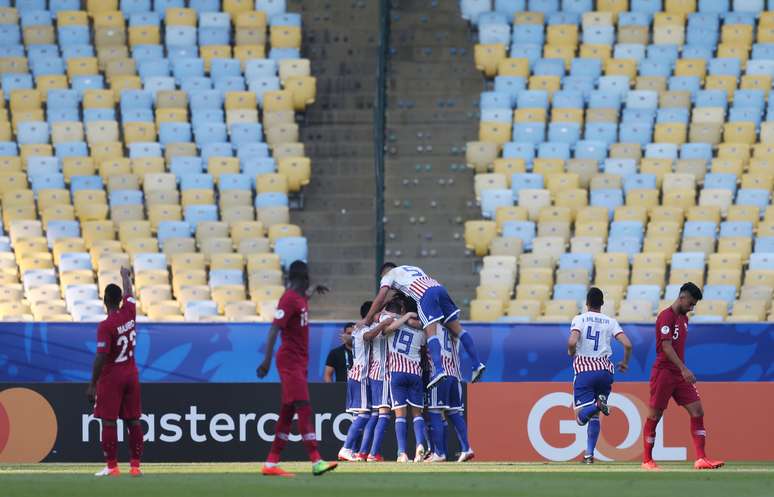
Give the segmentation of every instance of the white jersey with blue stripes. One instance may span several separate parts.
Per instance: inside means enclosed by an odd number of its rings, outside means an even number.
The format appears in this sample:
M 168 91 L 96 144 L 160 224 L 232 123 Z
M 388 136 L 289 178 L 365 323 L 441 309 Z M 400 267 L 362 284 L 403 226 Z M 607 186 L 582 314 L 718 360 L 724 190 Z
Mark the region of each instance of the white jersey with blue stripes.
M 388 372 L 388 352 L 387 337 L 383 334 L 378 334 L 370 343 L 371 351 L 368 378 L 375 380 L 385 380 Z M 378 321 L 380 322 L 391 317 L 391 316 L 383 314 Z
M 440 286 L 440 284 L 432 278 L 427 275 L 422 269 L 412 266 L 399 266 L 390 270 L 381 280 L 380 287 L 393 288 L 403 293 L 418 302 L 429 288 Z
M 571 325 L 571 330 L 577 330 L 580 334 L 576 349 L 576 354 L 573 361 L 573 366 L 576 373 L 588 371 L 606 370 L 614 373 L 614 367 L 609 358 L 612 354 L 611 339 L 623 332 L 619 323 L 613 318 L 599 312 L 586 312 L 575 317 Z
M 426 336 L 424 331 L 403 325 L 392 334 L 387 337 L 388 349 L 389 349 L 388 366 L 390 373 L 395 373 L 400 372 L 414 374 L 421 376 L 422 372 L 421 363 L 421 349 L 426 343 Z
M 354 380 L 359 381 L 366 378 L 368 373 L 369 361 L 371 350 L 371 343 L 364 340 L 364 334 L 379 324 L 375 323 L 370 326 L 365 326 L 355 329 L 352 334 L 352 343 L 353 363 L 348 372 L 348 378 Z

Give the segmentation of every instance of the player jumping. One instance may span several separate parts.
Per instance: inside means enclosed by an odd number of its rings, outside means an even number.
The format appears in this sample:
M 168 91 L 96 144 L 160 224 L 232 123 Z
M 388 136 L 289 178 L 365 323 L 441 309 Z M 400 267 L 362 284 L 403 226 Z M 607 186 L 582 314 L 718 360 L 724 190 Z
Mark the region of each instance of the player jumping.
M 443 418 L 444 414 L 454 427 L 460 446 L 460 452 L 457 462 L 465 462 L 474 458 L 474 452 L 470 446 L 468 435 L 468 429 L 463 415 L 464 407 L 462 400 L 462 380 L 459 367 L 459 341 L 446 327 L 442 326 L 439 329 L 439 338 L 442 345 L 442 357 L 446 378 L 434 389 L 429 392 L 429 415 L 431 426 L 430 432 L 433 439 L 433 453 L 427 462 L 442 462 L 447 460 L 446 447 L 446 425 Z
M 419 268 L 412 266 L 398 266 L 390 261 L 382 265 L 380 289 L 364 321 L 367 324 L 371 323 L 378 312 L 387 300 L 389 291 L 393 289 L 399 291 L 417 302 L 418 314 L 427 337 L 427 345 L 434 367 L 434 375 L 427 384 L 428 389 L 436 387 L 446 376 L 441 358 L 441 346 L 436 333 L 439 322 L 448 328 L 458 338 L 474 364 L 471 381 L 475 382 L 479 380 L 486 367 L 480 360 L 474 342 L 470 336 L 462 327 L 459 321 L 460 310 L 454 303 L 445 288 Z
M 615 368 L 610 360 L 612 354 L 611 341 L 613 337 L 625 347 L 624 359 L 618 365 L 618 371 L 625 372 L 628 368 L 628 363 L 632 350 L 632 345 L 616 320 L 601 313 L 601 308 L 604 304 L 603 293 L 599 288 L 593 287 L 588 290 L 586 300 L 587 312 L 573 318 L 568 345 L 568 353 L 573 359 L 574 378 L 573 383 L 576 418 L 579 425 L 587 425 L 587 447 L 583 462 L 587 464 L 594 464 L 594 452 L 600 431 L 599 412 L 609 416 L 608 400 L 614 380 L 613 376 Z
M 129 435 L 130 463 L 130 475 L 141 476 L 140 461 L 143 450 L 143 431 L 140 423 L 141 409 L 140 385 L 134 354 L 136 342 L 136 309 L 132 289 L 130 269 L 121 267 L 121 274 L 123 290 L 114 284 L 107 285 L 104 292 L 104 301 L 107 311 L 107 317 L 98 325 L 97 336 L 97 347 L 90 384 L 87 390 L 87 396 L 90 402 L 94 404 L 94 417 L 101 419 L 101 442 L 107 466 L 94 476 L 120 476 L 120 471 L 117 464 L 117 421 L 119 417 L 126 423 Z
M 643 428 L 643 444 L 644 448 L 642 468 L 648 470 L 656 470 L 660 469 L 652 457 L 657 425 L 668 405 L 670 397 L 686 409 L 690 417 L 690 429 L 696 453 L 695 469 L 716 469 L 724 465 L 724 461 L 717 461 L 707 458 L 705 452 L 705 442 L 706 434 L 703 421 L 704 411 L 696 386 L 696 376 L 685 366 L 684 353 L 687 339 L 688 319 L 687 315 L 702 298 L 702 291 L 694 284 L 689 282 L 682 285 L 678 297 L 672 305 L 659 313 L 656 323 L 656 343 L 657 357 L 651 371 L 649 412 Z
M 295 475 L 285 471 L 278 466 L 281 453 L 288 440 L 294 414 L 298 414 L 298 425 L 310 459 L 313 463 L 312 471 L 315 476 L 323 474 L 336 468 L 337 464 L 323 461 L 317 449 L 316 434 L 313 422 L 313 414 L 309 400 L 308 381 L 308 302 L 309 276 L 307 264 L 297 260 L 292 263 L 288 270 L 289 285 L 279 301 L 269 333 L 264 359 L 256 372 L 259 379 L 268 375 L 277 334 L 281 332 L 282 342 L 277 353 L 277 367 L 281 382 L 281 406 L 274 439 L 267 460 L 262 469 L 262 475 L 291 477 Z M 321 294 L 327 292 L 327 288 L 318 285 L 314 291 Z

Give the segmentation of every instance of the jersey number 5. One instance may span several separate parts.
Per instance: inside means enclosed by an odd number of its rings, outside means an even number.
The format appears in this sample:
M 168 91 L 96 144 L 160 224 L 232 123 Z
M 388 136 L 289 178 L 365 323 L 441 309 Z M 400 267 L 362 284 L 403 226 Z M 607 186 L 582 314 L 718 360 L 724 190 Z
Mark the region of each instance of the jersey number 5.
M 121 347 L 121 351 L 115 360 L 115 363 L 119 363 L 124 362 L 128 360 L 127 351 L 128 345 L 131 341 L 133 348 L 136 344 L 136 331 L 134 330 L 128 335 L 121 335 L 117 340 L 117 345 Z
M 404 354 L 408 354 L 412 344 L 413 340 L 413 334 L 405 331 L 401 331 L 396 333 L 392 344 L 394 349 L 398 352 Z M 400 344 L 402 347 L 398 348 Z
M 594 342 L 594 351 L 598 350 L 600 334 L 599 330 L 595 330 L 592 326 L 588 326 L 586 336 L 587 339 L 595 341 Z M 594 330 L 594 333 L 592 335 L 592 330 Z

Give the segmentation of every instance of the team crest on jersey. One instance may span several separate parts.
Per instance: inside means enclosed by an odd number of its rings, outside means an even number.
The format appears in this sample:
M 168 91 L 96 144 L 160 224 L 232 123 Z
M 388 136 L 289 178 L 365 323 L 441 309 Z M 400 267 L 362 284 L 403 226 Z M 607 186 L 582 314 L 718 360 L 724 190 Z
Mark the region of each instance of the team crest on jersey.
M 284 318 L 285 312 L 284 314 L 284 310 L 278 308 L 278 309 L 275 310 L 274 318 L 279 320 L 280 319 Z
M 670 333 L 670 329 L 669 326 L 663 326 L 661 329 L 661 333 L 665 335 L 669 334 Z

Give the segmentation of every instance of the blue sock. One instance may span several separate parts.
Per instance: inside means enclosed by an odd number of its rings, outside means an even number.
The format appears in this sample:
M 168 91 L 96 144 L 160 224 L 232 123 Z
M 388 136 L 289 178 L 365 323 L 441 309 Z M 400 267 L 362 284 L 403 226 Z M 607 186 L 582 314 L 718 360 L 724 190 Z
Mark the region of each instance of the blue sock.
M 463 330 L 459 337 L 462 346 L 470 358 L 474 367 L 478 367 L 481 363 L 476 347 L 472 338 L 467 331 Z
M 433 423 L 432 418 L 433 413 L 428 412 L 425 422 L 426 428 L 426 432 L 427 450 L 431 452 L 435 452 L 435 436 Z
M 578 419 L 584 424 L 588 422 L 593 416 L 599 412 L 599 410 L 595 404 L 591 404 L 581 409 L 578 414 Z
M 443 421 L 443 432 L 441 438 L 441 445 L 440 449 L 444 455 L 448 454 L 447 442 L 448 424 L 447 420 L 445 418 Z
M 466 452 L 470 450 L 470 446 L 468 438 L 468 431 L 466 423 L 462 415 L 458 410 L 447 414 L 447 418 L 454 426 L 460 444 L 461 450 Z
M 439 412 L 431 412 L 429 413 L 433 447 L 433 452 L 440 456 L 445 456 L 446 454 L 444 447 L 443 438 L 445 434 L 444 431 L 444 426 L 442 416 Z
M 398 448 L 398 454 L 405 453 L 406 451 L 407 429 L 405 416 L 396 417 L 395 424 L 396 436 Z
M 360 447 L 359 453 L 365 454 L 369 452 L 371 445 L 373 437 L 374 429 L 378 419 L 377 413 L 373 413 L 369 418 L 367 423 L 364 428 L 362 440 Z
M 374 431 L 373 440 L 370 452 L 370 455 L 375 456 L 380 454 L 383 438 L 390 418 L 389 414 L 380 414 Z
M 432 362 L 434 367 L 434 371 L 444 371 L 441 358 L 441 348 L 440 341 L 437 335 L 429 338 L 427 342 L 427 347 L 431 357 Z
M 595 418 L 590 419 L 587 426 L 587 443 L 586 456 L 593 456 L 595 448 L 600 432 L 601 426 L 600 421 L 598 417 L 593 417 Z
M 370 417 L 370 413 L 360 413 L 355 419 L 350 426 L 344 446 L 345 449 L 354 449 L 361 433 L 363 429 L 368 422 Z
M 413 422 L 415 439 L 417 445 L 421 444 L 426 448 L 427 444 L 425 437 L 425 430 L 426 428 L 424 418 L 420 415 L 413 418 Z

